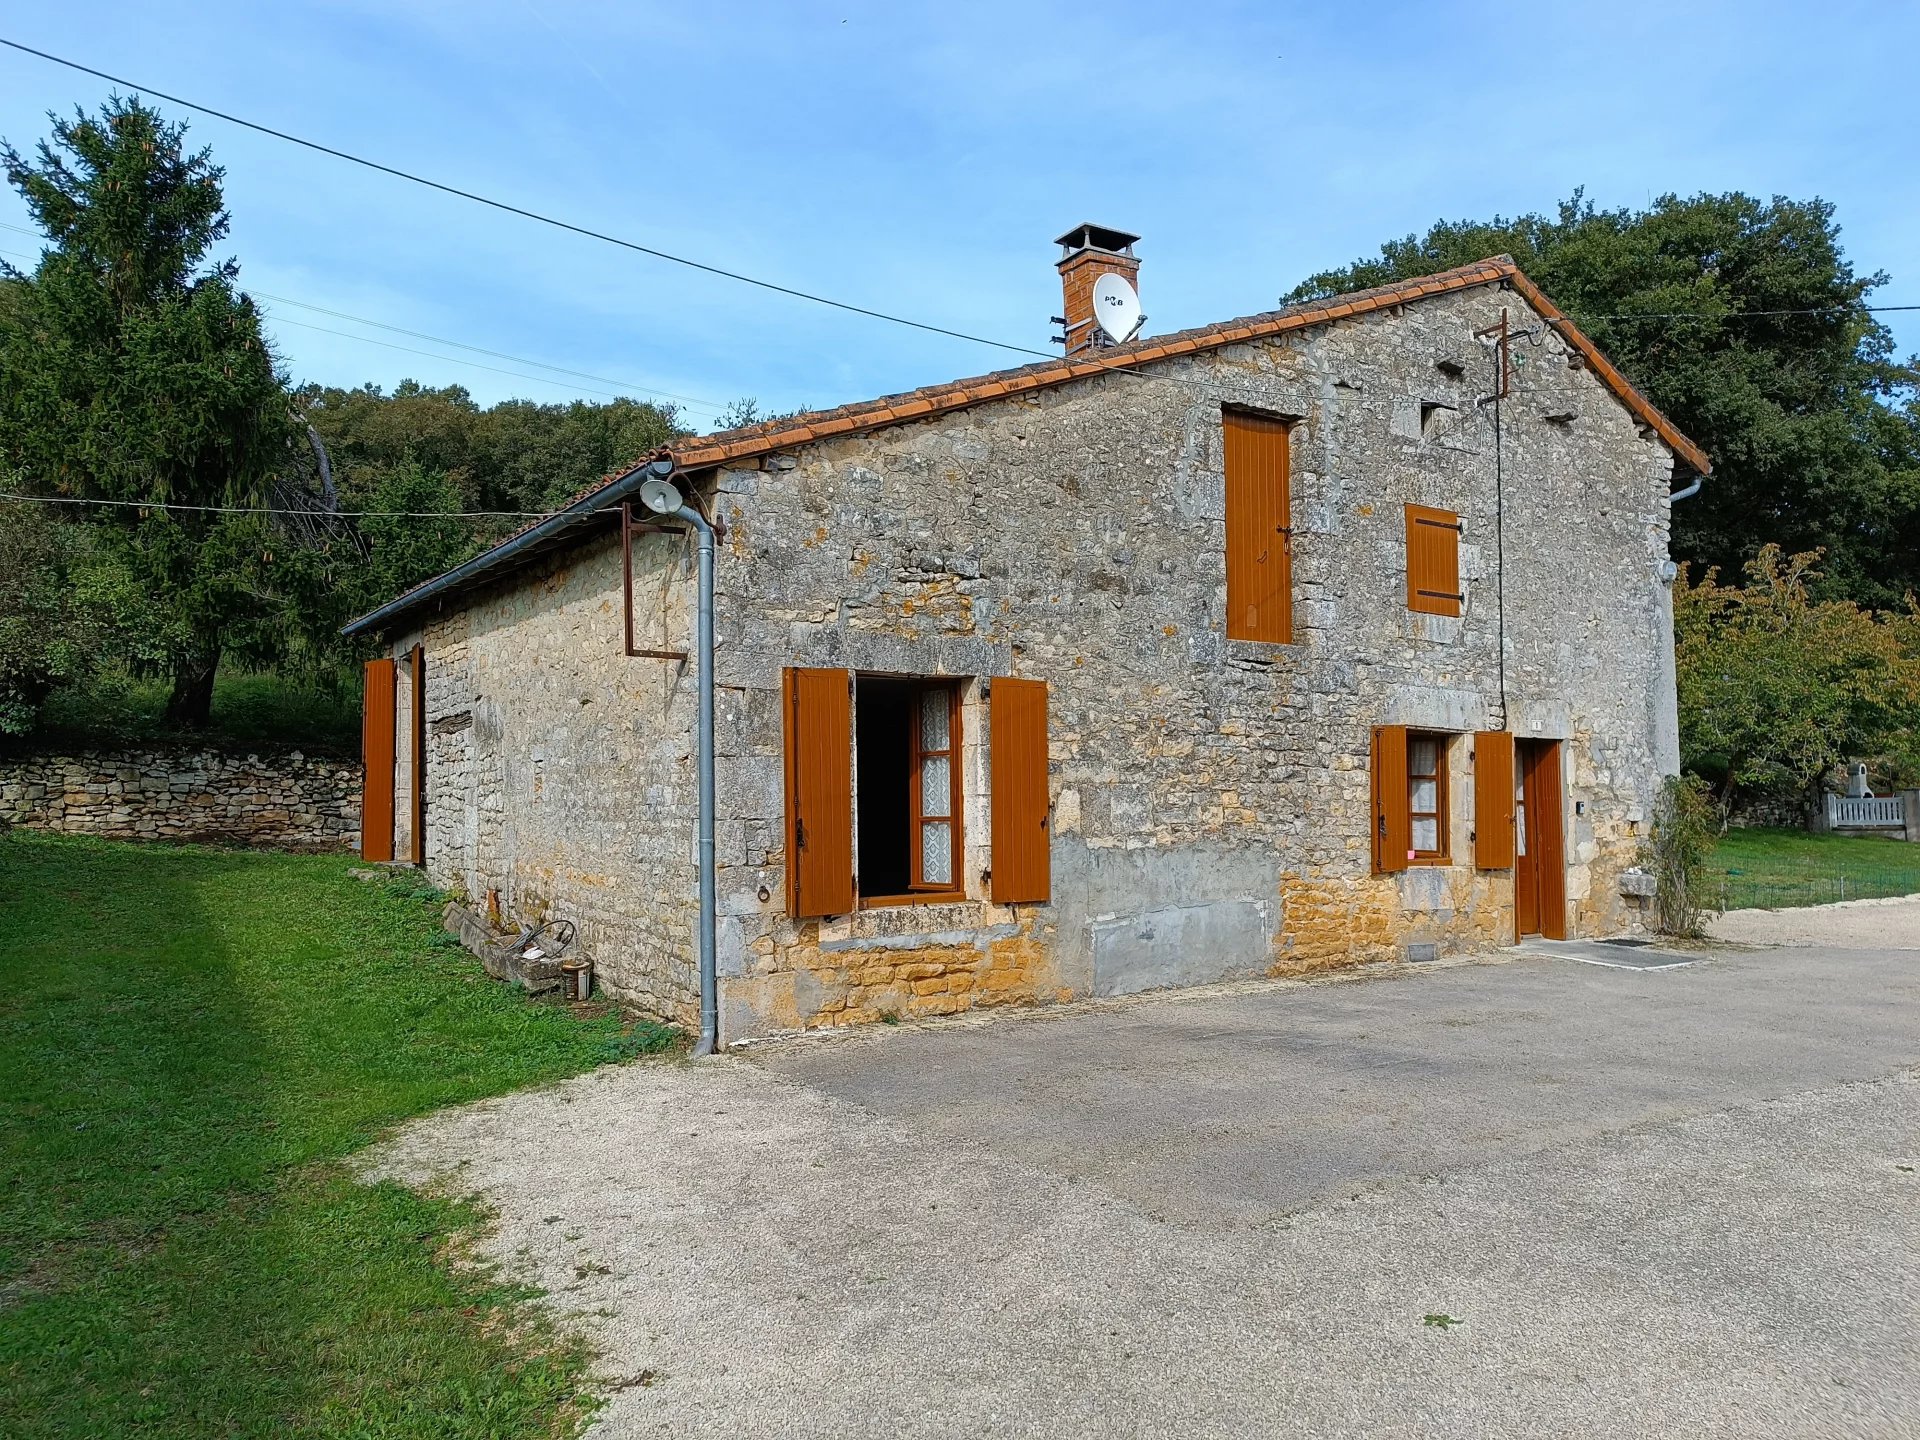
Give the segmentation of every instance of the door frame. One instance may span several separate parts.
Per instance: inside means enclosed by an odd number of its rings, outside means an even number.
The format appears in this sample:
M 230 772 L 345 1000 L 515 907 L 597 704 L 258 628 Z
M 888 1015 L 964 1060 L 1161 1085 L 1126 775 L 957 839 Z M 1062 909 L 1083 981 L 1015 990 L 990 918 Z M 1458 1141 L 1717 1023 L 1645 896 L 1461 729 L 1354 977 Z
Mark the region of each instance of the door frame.
M 1516 856 L 1514 914 L 1516 940 L 1525 937 L 1520 930 L 1519 890 L 1523 865 L 1537 876 L 1537 932 L 1543 939 L 1568 939 L 1564 784 L 1561 741 L 1554 739 L 1521 739 L 1517 741 L 1517 765 L 1525 814 L 1524 855 Z

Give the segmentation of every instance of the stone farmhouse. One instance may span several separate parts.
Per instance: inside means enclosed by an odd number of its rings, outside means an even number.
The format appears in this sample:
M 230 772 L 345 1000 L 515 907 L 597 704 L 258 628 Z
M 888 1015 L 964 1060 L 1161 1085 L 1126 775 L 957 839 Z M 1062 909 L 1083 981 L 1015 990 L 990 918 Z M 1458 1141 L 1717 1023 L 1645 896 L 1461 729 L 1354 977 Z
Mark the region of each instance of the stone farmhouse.
M 1068 351 L 1062 359 L 677 443 L 666 456 L 717 529 L 718 1008 L 725 1037 L 1096 996 L 1511 944 L 1518 936 L 1607 937 L 1639 927 L 1645 877 L 1633 868 L 1662 776 L 1678 770 L 1668 548 L 1669 506 L 1710 464 L 1508 259 L 1113 347 L 1090 341 L 1093 279 L 1111 271 L 1136 281 L 1135 236 L 1086 225 L 1061 238 Z M 511 922 L 574 920 L 609 992 L 681 1021 L 697 1007 L 694 722 L 690 537 L 632 506 L 643 458 L 505 543 L 353 623 L 389 647 L 368 669 L 365 855 L 406 860 Z

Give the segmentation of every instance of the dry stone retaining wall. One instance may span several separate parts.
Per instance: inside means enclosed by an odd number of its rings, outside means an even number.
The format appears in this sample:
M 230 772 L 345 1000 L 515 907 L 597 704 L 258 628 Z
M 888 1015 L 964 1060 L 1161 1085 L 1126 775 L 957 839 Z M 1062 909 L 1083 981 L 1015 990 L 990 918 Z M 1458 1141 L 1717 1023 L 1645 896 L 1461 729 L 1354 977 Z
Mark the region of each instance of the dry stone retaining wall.
M 116 838 L 232 843 L 284 849 L 351 849 L 358 844 L 362 769 L 358 761 L 297 751 L 237 753 L 198 749 L 152 748 L 122 752 L 0 756 L 0 820 L 31 828 Z

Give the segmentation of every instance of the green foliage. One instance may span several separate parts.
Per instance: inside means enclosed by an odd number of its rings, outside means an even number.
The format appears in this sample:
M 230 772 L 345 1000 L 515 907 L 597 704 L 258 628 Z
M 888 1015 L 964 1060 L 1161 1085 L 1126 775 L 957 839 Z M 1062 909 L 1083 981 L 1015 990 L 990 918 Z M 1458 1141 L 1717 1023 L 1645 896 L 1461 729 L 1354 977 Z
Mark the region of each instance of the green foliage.
M 482 409 L 462 387 L 426 388 L 407 381 L 388 394 L 373 385 L 353 390 L 307 386 L 295 396 L 307 419 L 325 439 L 346 509 L 357 509 L 393 476 L 408 472 L 444 478 L 465 510 L 546 511 L 566 502 L 587 485 L 630 464 L 683 432 L 672 409 L 626 398 L 603 403 L 544 404 L 512 399 Z M 518 528 L 520 521 L 509 516 L 490 527 L 492 534 Z
M 1885 609 L 1920 587 L 1920 412 L 1914 401 L 1915 368 L 1893 363 L 1891 336 L 1864 307 L 1884 275 L 1858 275 L 1844 257 L 1831 205 L 1819 200 L 1759 200 L 1740 194 L 1661 197 L 1645 211 L 1599 210 L 1577 193 L 1553 215 L 1437 223 L 1425 235 L 1388 243 L 1375 258 L 1314 276 L 1293 292 L 1298 299 L 1407 278 L 1508 253 L 1714 461 L 1715 472 L 1699 495 L 1674 509 L 1674 556 L 1733 574 L 1770 542 L 1794 553 L 1822 549 L 1827 556 L 1827 592 Z M 1824 313 L 1737 319 L 1752 312 L 1817 310 Z
M 252 673 L 223 668 L 214 684 L 207 725 L 184 727 L 168 717 L 169 682 L 133 676 L 113 667 L 49 694 L 33 733 L 22 742 L 40 750 L 91 748 L 109 750 L 147 743 L 198 743 L 238 750 L 260 745 L 295 747 L 311 752 L 357 755 L 360 744 L 360 670 L 341 665 L 294 678 L 271 672 Z
M 40 506 L 0 502 L 0 735 L 21 735 L 32 729 L 49 694 L 58 686 L 69 685 L 95 674 L 129 634 L 136 632 L 137 600 L 126 572 L 101 553 L 89 528 L 66 521 Z
M 298 643 L 325 661 L 343 654 L 336 632 L 344 622 L 451 568 L 527 523 L 529 516 L 558 508 L 591 483 L 631 463 L 680 434 L 672 410 L 625 399 L 602 404 L 543 405 L 514 399 L 483 409 L 462 388 L 428 389 L 406 381 L 390 395 L 371 385 L 350 391 L 307 386 L 296 396 L 305 417 L 325 442 L 344 511 L 372 511 L 338 539 L 299 552 L 300 582 L 287 588 L 297 595 Z M 497 513 L 442 520 L 430 516 L 460 511 Z
M 544 1329 L 521 1291 L 488 1274 L 448 1268 L 480 1218 L 464 1206 L 350 1178 L 348 1156 L 397 1122 L 431 1110 L 582 1072 L 616 1054 L 658 1048 L 663 1034 L 530 1001 L 484 977 L 472 957 L 440 947 L 433 903 L 349 879 L 346 859 L 130 845 L 19 834 L 0 838 L 0 921 L 14 941 L 12 982 L 0 1002 L 0 1093 L 8 1184 L 0 1189 L 0 1432 L 19 1437 L 306 1435 L 481 1437 L 572 1432 L 588 1408 L 581 1347 Z
M 1674 587 L 1680 742 L 1688 767 L 1724 777 L 1723 802 L 1741 786 L 1776 794 L 1804 794 L 1811 803 L 1830 770 L 1852 759 L 1894 756 L 1893 766 L 1909 763 L 1920 716 L 1920 632 L 1912 611 L 1901 617 L 1877 616 L 1848 601 L 1816 601 L 1808 595 L 1817 555 L 1783 556 L 1777 546 L 1765 546 L 1747 568 L 1746 586 L 1723 586 L 1712 572 L 1696 584 L 1684 572 Z
M 33 274 L 0 277 L 0 462 L 29 493 L 137 503 L 85 513 L 90 543 L 55 531 L 125 575 L 139 623 L 107 634 L 118 670 L 169 677 L 167 731 L 209 726 L 219 666 L 308 677 L 359 658 L 337 633 L 343 622 L 473 555 L 524 523 L 516 513 L 439 521 L 439 512 L 543 512 L 679 434 L 673 410 L 633 400 L 551 406 L 514 400 L 482 410 L 459 387 L 338 390 L 310 386 L 289 397 L 252 302 L 238 287 L 236 262 L 210 258 L 228 231 L 220 167 L 183 145 L 185 130 L 134 99 L 111 98 L 95 116 L 53 117 L 52 135 L 29 156 L 0 145 L 7 175 L 50 242 Z M 67 571 L 50 560 L 3 597 L 0 626 L 19 621 L 0 641 L 0 733 L 25 727 L 49 688 L 80 678 L 80 648 L 46 620 Z M 374 512 L 365 519 L 144 509 L 161 503 L 279 511 Z M 311 438 L 322 441 L 333 471 L 325 475 Z
M 1707 881 L 1711 858 L 1724 827 L 1724 817 L 1705 782 L 1692 775 L 1666 777 L 1655 806 L 1649 837 L 1641 852 L 1640 865 L 1656 878 L 1656 924 L 1661 933 L 1688 937 L 1700 935 L 1705 914 L 1714 907 L 1712 890 Z
M 238 290 L 236 263 L 208 258 L 228 230 L 219 170 L 205 152 L 185 152 L 183 130 L 136 100 L 113 97 L 96 116 L 53 117 L 53 135 L 28 158 L 9 144 L 0 148 L 7 176 L 50 241 L 32 277 L 16 276 L 0 318 L 0 460 L 36 493 L 187 505 L 259 506 L 292 438 L 284 388 L 252 301 Z M 147 596 L 146 645 L 128 658 L 155 664 L 173 677 L 176 719 L 204 721 L 214 672 L 223 654 L 266 661 L 281 632 L 261 612 L 271 610 L 272 535 L 259 517 L 129 508 L 104 511 L 99 533 Z

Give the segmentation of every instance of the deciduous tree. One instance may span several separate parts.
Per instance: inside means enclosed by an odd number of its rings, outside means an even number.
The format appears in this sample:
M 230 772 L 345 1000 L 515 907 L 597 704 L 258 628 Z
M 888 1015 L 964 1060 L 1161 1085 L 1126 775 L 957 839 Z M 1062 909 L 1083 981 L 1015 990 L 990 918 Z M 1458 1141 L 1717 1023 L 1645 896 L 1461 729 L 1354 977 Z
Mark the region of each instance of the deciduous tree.
M 1722 585 L 1712 571 L 1695 584 L 1684 571 L 1674 588 L 1681 749 L 1688 768 L 1723 776 L 1723 801 L 1739 788 L 1801 795 L 1813 803 L 1825 778 L 1837 766 L 1855 759 L 1902 762 L 1920 725 L 1920 627 L 1912 616 L 1875 615 L 1848 601 L 1815 601 L 1808 588 L 1817 577 L 1817 554 L 1785 555 L 1769 545 L 1748 565 L 1745 586 Z

